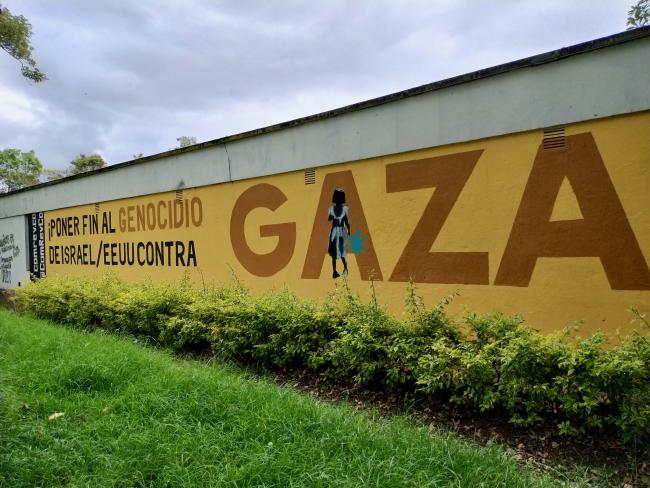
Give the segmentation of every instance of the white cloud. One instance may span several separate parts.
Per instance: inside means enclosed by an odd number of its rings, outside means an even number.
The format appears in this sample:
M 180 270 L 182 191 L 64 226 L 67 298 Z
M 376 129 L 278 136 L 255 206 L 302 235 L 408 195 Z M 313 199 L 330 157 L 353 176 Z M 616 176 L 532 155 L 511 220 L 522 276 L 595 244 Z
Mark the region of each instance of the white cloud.
M 0 122 L 12 124 L 26 128 L 24 129 L 36 128 L 42 125 L 46 109 L 44 104 L 36 100 L 30 98 L 25 94 L 4 84 L 0 84 Z

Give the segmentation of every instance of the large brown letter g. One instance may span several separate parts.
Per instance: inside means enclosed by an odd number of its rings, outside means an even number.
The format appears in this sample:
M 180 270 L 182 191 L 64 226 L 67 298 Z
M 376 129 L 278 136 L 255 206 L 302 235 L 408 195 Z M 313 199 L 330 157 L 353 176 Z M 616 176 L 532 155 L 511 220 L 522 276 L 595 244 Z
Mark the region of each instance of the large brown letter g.
M 255 208 L 266 208 L 274 211 L 288 200 L 279 188 L 269 184 L 258 184 L 244 191 L 237 200 L 232 211 L 230 226 L 230 235 L 232 247 L 237 258 L 244 268 L 252 274 L 257 276 L 264 277 L 272 276 L 286 266 L 292 257 L 295 248 L 296 236 L 296 222 L 264 225 L 260 226 L 260 237 L 272 237 L 276 235 L 279 239 L 276 248 L 269 253 L 263 254 L 255 253 L 248 245 L 245 235 L 245 220 L 249 213 Z

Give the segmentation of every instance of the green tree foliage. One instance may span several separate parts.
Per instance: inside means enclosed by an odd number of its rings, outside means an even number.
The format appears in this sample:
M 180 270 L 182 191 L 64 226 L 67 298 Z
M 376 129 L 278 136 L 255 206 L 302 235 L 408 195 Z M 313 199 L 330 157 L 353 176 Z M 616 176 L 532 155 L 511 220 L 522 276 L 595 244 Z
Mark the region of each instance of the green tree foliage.
M 81 153 L 80 156 L 70 162 L 71 166 L 70 171 L 71 174 L 78 174 L 102 168 L 106 166 L 106 162 L 104 160 L 100 155 L 96 154 L 86 155 Z
M 41 82 L 47 79 L 47 76 L 37 68 L 36 63 L 32 57 L 32 48 L 30 42 L 32 32 L 31 25 L 24 16 L 18 15 L 12 15 L 8 9 L 0 5 L 0 47 L 10 55 L 21 63 L 21 70 L 24 77 L 36 82 Z
M 628 16 L 627 21 L 628 30 L 648 25 L 650 24 L 650 0 L 638 0 L 636 4 L 632 5 L 632 6 L 628 12 Z
M 0 191 L 11 191 L 38 183 L 40 175 L 43 169 L 42 164 L 33 151 L 25 152 L 14 148 L 11 148 L 0 151 Z
M 197 144 L 197 139 L 194 137 L 182 136 L 175 139 L 177 140 L 179 145 L 176 147 L 180 148 L 184 148 L 193 145 Z

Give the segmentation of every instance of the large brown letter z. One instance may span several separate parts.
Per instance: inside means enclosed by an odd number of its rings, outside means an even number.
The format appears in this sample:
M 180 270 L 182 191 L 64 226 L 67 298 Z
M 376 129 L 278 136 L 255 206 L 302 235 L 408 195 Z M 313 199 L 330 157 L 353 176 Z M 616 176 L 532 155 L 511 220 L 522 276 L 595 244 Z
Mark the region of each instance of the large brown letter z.
M 489 284 L 489 264 L 487 252 L 430 252 L 432 246 L 483 151 L 478 150 L 387 165 L 386 170 L 386 188 L 388 193 L 435 187 L 435 192 L 427 205 L 390 278 L 391 281 L 407 281 L 412 278 L 415 282 L 430 283 Z

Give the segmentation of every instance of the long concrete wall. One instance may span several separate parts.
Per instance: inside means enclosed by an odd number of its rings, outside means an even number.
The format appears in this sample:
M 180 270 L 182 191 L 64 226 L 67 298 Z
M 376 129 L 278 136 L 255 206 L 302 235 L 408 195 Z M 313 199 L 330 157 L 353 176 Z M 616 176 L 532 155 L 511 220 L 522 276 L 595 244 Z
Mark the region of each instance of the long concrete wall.
M 581 319 L 585 333 L 597 329 L 629 331 L 629 306 L 646 309 L 650 301 L 650 215 L 647 196 L 650 192 L 650 112 L 645 112 L 568 125 L 560 136 L 539 130 L 384 156 L 318 168 L 313 174 L 298 171 L 195 188 L 61 209 L 45 213 L 48 275 L 99 274 L 111 270 L 128 279 L 178 280 L 185 272 L 197 283 L 229 281 L 231 269 L 257 292 L 286 285 L 304 297 L 324 298 L 335 284 L 328 249 L 331 225 L 327 218 L 334 188 L 345 189 L 352 235 L 348 244 L 349 285 L 364 297 L 373 278 L 379 300 L 397 314 L 401 312 L 408 280 L 413 279 L 426 302 L 432 304 L 457 289 L 460 293 L 451 310 L 499 311 L 524 314 L 533 325 L 549 332 Z

